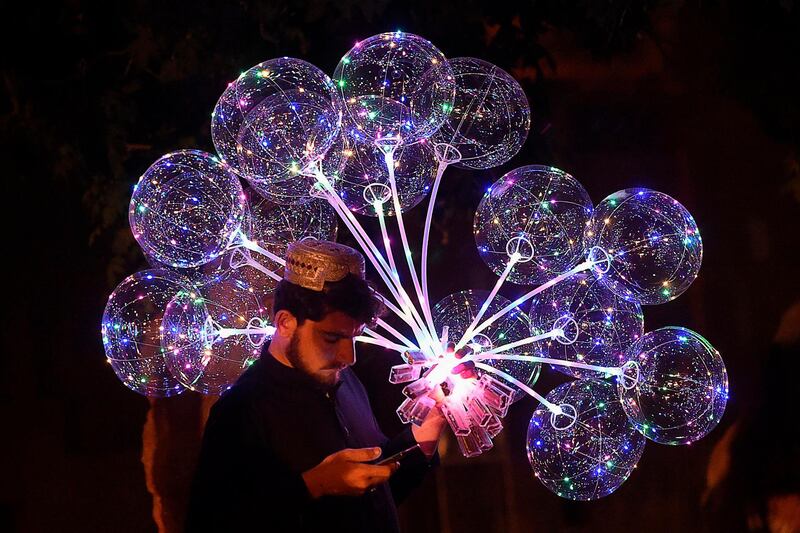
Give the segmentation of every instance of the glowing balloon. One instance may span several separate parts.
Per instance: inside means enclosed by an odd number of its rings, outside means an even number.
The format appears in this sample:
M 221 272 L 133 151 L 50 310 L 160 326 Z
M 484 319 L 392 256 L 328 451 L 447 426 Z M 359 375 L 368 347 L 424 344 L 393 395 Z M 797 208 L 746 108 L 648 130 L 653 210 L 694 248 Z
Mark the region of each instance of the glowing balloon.
M 400 31 L 376 35 L 358 43 L 343 57 L 337 66 L 333 77 L 345 106 L 344 121 L 349 135 L 357 141 L 371 144 L 378 140 L 392 139 L 393 144 L 410 144 L 432 135 L 439 127 L 452 109 L 455 86 L 452 71 L 443 54 L 430 42 L 418 36 Z
M 347 164 L 353 153 L 351 148 L 353 143 L 349 138 L 344 129 L 340 129 L 339 133 L 334 140 L 332 145 L 320 162 L 320 167 L 322 174 L 332 180 L 336 180 Z M 321 189 L 318 185 L 314 189 Z
M 341 125 L 341 103 L 331 79 L 316 67 L 302 60 L 284 57 L 263 62 L 249 69 L 228 85 L 217 103 L 212 116 L 212 138 L 217 152 L 237 172 L 263 194 L 273 194 L 273 200 L 284 198 L 302 202 L 314 182 L 301 173 L 308 165 L 322 158 L 333 143 Z
M 448 327 L 448 338 L 455 343 L 463 336 L 484 303 L 489 293 L 485 291 L 465 290 L 450 295 L 437 302 L 432 311 L 433 319 L 437 332 L 441 333 L 444 327 Z M 529 318 L 521 311 L 516 309 L 504 315 L 486 329 L 469 339 L 468 344 L 476 353 L 487 353 L 498 347 L 527 338 L 529 334 Z M 483 362 L 508 374 L 531 387 L 537 381 L 541 366 L 537 363 L 507 360 L 484 360 Z M 483 315 L 488 317 L 499 311 L 511 302 L 498 294 L 492 301 Z M 530 345 L 525 345 L 511 351 L 503 352 L 504 355 L 532 355 Z
M 267 313 L 260 299 L 247 282 L 234 276 L 230 276 L 221 282 L 181 291 L 168 303 L 163 317 L 161 343 L 167 355 L 167 361 L 170 369 L 183 385 L 204 394 L 219 394 L 231 386 L 251 363 L 258 359 L 265 336 L 258 331 L 267 325 Z M 225 332 L 236 331 L 227 337 Z
M 280 257 L 285 257 L 288 244 L 305 239 L 311 239 L 335 241 L 337 232 L 337 217 L 334 210 L 326 200 L 314 199 L 304 204 L 289 206 L 276 204 L 251 192 L 249 196 L 251 223 L 249 238 L 268 251 Z M 280 267 L 265 258 L 261 261 L 276 272 Z
M 342 171 L 338 180 L 334 180 L 333 185 L 346 205 L 353 211 L 362 215 L 377 216 L 375 202 L 379 203 L 385 215 L 394 216 L 394 207 L 391 197 L 391 189 L 384 155 L 379 148 L 371 144 L 356 143 L 351 146 L 346 165 Z M 428 142 L 420 142 L 412 145 L 401 145 L 395 153 L 393 161 L 395 182 L 402 211 L 405 212 L 420 203 L 427 194 L 435 177 L 436 163 L 433 150 Z
M 594 379 L 583 379 L 562 384 L 551 391 L 545 398 L 550 402 L 563 408 L 564 414 L 556 415 L 541 404 L 533 413 L 527 433 L 527 452 L 529 461 L 537 478 L 550 490 L 559 496 L 573 500 L 594 500 L 608 495 L 618 489 L 629 476 L 642 454 L 646 440 L 630 423 L 623 410 L 613 385 L 605 381 Z
M 245 192 L 246 206 L 240 234 L 268 251 L 283 258 L 289 243 L 308 238 L 323 240 L 335 240 L 337 231 L 335 211 L 326 201 L 312 198 L 307 203 L 291 206 L 273 203 L 249 188 Z M 277 281 L 262 270 L 266 268 L 279 275 L 283 267 L 270 259 L 241 246 L 238 241 L 214 259 L 195 268 L 182 268 L 178 273 L 187 277 L 197 286 L 218 283 L 232 275 L 246 282 L 263 301 L 275 288 Z M 154 267 L 172 270 L 172 266 L 161 263 L 154 257 L 146 253 L 148 260 Z
M 264 267 L 276 272 L 280 267 L 264 257 L 253 254 L 243 246 L 233 243 L 230 247 L 211 261 L 192 268 L 179 268 L 159 262 L 154 256 L 144 252 L 149 264 L 154 268 L 166 269 L 185 277 L 191 281 L 192 286 L 201 286 L 218 283 L 232 275 L 245 280 L 262 299 L 266 300 L 267 297 L 274 289 L 278 282 L 256 266 Z M 252 236 L 252 215 L 247 208 L 240 228 L 242 236 Z M 249 193 L 260 199 L 260 196 L 249 190 L 245 192 L 245 197 Z
M 336 213 L 327 201 L 313 198 L 306 203 L 292 206 L 274 203 L 249 188 L 245 193 L 248 198 L 249 208 L 243 230 L 248 239 L 267 251 L 284 259 L 289 244 L 303 239 L 335 240 L 337 232 Z M 222 256 L 218 270 L 208 269 L 209 273 L 215 276 L 214 280 L 210 280 L 208 275 L 204 276 L 207 281 L 213 281 L 229 275 L 234 275 L 247 284 L 264 302 L 277 286 L 277 280 L 262 270 L 265 268 L 280 276 L 283 270 L 282 266 L 268 257 L 239 246 Z M 206 271 L 206 266 L 215 266 L 214 262 L 200 268 Z
M 672 300 L 684 292 L 697 276 L 702 260 L 702 242 L 698 228 L 692 216 L 681 204 L 666 194 L 648 189 L 625 189 L 608 196 L 596 207 L 590 223 L 585 230 L 587 247 L 599 247 L 611 256 L 610 268 L 607 273 L 598 275 L 611 290 L 623 297 L 635 300 L 643 304 L 659 304 Z
M 584 257 L 583 232 L 592 211 L 591 200 L 582 185 L 570 175 L 553 167 L 530 165 L 510 171 L 491 186 L 482 199 L 475 214 L 474 231 L 479 254 L 486 264 L 499 276 L 504 271 L 512 254 L 518 253 L 520 258 L 508 275 L 508 280 L 522 285 L 543 283 L 575 266 Z
M 134 237 L 147 255 L 162 263 L 181 268 L 195 267 L 213 260 L 227 249 L 235 232 L 240 228 L 245 210 L 245 198 L 238 178 L 215 156 L 198 150 L 185 150 L 164 155 L 148 168 L 135 186 L 129 208 L 129 220 Z
M 643 312 L 637 303 L 623 299 L 608 289 L 591 274 L 579 273 L 535 296 L 530 302 L 531 335 L 541 335 L 565 324 L 577 328 L 577 335 L 560 336 L 537 343 L 536 350 L 544 357 L 605 367 L 620 367 L 626 360 L 626 352 L 643 334 Z M 553 368 L 576 377 L 603 377 L 602 373 L 593 370 L 553 365 Z
M 188 282 L 173 272 L 153 269 L 131 275 L 118 285 L 109 298 L 102 318 L 101 333 L 107 359 L 118 377 L 127 387 L 140 394 L 153 397 L 166 397 L 182 393 L 184 388 L 170 372 L 160 342 L 160 329 L 165 308 L 174 295 L 181 291 L 188 290 Z
M 225 252 L 213 260 L 197 267 L 184 269 L 161 263 L 152 257 L 146 254 L 146 258 L 150 268 L 167 270 L 187 279 L 192 287 L 205 285 L 219 282 L 233 273 L 234 269 L 231 265 L 232 257 L 238 253 L 236 249 Z
M 331 181 L 337 180 L 352 153 L 349 141 L 341 128 L 331 146 L 318 162 L 319 167 L 315 163 L 302 170 L 302 175 L 297 176 L 290 180 L 275 181 L 265 185 L 255 184 L 255 188 L 261 196 L 275 203 L 287 205 L 296 205 L 308 203 L 314 199 L 324 197 L 320 192 L 325 189 L 317 182 L 316 174 L 320 169 L 322 174 Z
M 625 410 L 632 422 L 641 433 L 650 439 L 663 444 L 689 444 L 703 437 L 717 425 L 724 412 L 728 396 L 728 382 L 726 369 L 720 355 L 707 340 L 695 332 L 682 327 L 665 327 L 647 333 L 629 351 L 629 362 L 625 364 L 626 375 L 618 379 L 618 390 Z
M 461 157 L 456 166 L 464 168 L 483 169 L 499 166 L 512 158 L 520 149 L 527 137 L 530 126 L 530 110 L 526 95 L 517 81 L 501 68 L 480 59 L 464 57 L 449 59 L 456 83 L 456 91 L 452 110 L 434 136 L 437 143 L 444 143 L 458 150 Z

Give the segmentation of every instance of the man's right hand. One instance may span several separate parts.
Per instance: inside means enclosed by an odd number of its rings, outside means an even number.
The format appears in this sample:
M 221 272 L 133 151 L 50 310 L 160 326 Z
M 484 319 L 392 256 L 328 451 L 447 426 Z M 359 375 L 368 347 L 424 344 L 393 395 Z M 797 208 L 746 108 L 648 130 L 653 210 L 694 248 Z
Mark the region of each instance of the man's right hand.
M 393 472 L 400 466 L 396 463 L 388 465 L 376 465 L 366 463 L 379 458 L 382 449 L 377 448 L 345 449 L 327 456 L 320 464 L 302 474 L 310 495 L 315 499 L 325 495 L 360 495 L 369 489 L 387 481 Z

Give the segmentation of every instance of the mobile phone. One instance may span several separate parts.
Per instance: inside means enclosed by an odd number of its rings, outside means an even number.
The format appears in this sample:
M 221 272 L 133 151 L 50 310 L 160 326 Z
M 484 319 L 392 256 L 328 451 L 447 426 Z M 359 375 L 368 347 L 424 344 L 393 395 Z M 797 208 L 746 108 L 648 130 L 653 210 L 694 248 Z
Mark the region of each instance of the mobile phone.
M 391 456 L 387 458 L 377 461 L 374 465 L 387 465 L 396 462 L 398 462 L 405 457 L 419 448 L 419 444 L 414 444 L 414 445 Z

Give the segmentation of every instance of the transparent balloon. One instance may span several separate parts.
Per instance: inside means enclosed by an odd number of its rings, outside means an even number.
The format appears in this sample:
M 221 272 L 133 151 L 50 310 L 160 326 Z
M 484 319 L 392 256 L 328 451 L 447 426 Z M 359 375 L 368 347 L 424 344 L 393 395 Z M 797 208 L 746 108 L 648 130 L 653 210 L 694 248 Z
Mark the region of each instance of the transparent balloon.
M 357 141 L 372 144 L 378 139 L 395 139 L 397 143 L 410 144 L 432 135 L 452 110 L 455 85 L 452 71 L 443 54 L 430 42 L 418 36 L 400 31 L 376 35 L 357 43 L 339 62 L 333 76 L 344 104 L 344 122 L 349 134 Z
M 499 276 L 504 272 L 512 255 L 516 253 L 520 257 L 508 274 L 508 280 L 523 285 L 544 283 L 575 266 L 584 257 L 583 232 L 592 211 L 592 204 L 588 194 L 581 184 L 570 175 L 556 168 L 536 165 L 529 165 L 510 171 L 492 185 L 482 199 L 475 214 L 474 231 L 479 254 L 486 264 Z
M 665 327 L 646 333 L 638 343 L 631 347 L 625 369 L 626 373 L 618 379 L 618 389 L 625 411 L 637 429 L 648 438 L 663 444 L 689 444 L 708 434 L 719 422 L 724 412 L 728 396 L 728 382 L 726 369 L 719 353 L 705 338 L 691 330 L 679 327 Z
M 217 152 L 238 173 L 265 195 L 273 194 L 273 200 L 283 199 L 289 202 L 305 202 L 313 182 L 302 173 L 307 166 L 321 159 L 332 145 L 341 125 L 341 102 L 330 78 L 315 66 L 298 59 L 284 57 L 263 62 L 249 69 L 228 85 L 219 100 L 212 115 L 212 138 Z
M 347 206 L 353 211 L 362 215 L 377 216 L 376 201 L 386 216 L 394 216 L 394 207 L 391 197 L 391 189 L 388 172 L 383 152 L 375 145 L 354 143 L 348 153 L 347 163 L 341 172 L 339 179 L 333 180 L 333 186 Z M 395 153 L 393 161 L 395 182 L 402 211 L 405 212 L 419 204 L 428 193 L 435 176 L 436 164 L 434 153 L 430 143 L 423 140 L 417 144 L 400 146 Z
M 487 291 L 466 290 L 451 294 L 438 302 L 432 310 L 433 320 L 437 332 L 441 334 L 444 327 L 448 327 L 448 338 L 453 342 L 459 341 L 472 323 L 489 295 Z M 520 309 L 513 309 L 484 330 L 468 340 L 468 346 L 477 354 L 488 354 L 495 348 L 527 338 L 530 326 L 528 317 Z M 488 359 L 483 362 L 500 370 L 529 386 L 533 386 L 539 377 L 540 364 L 522 361 Z M 485 318 L 490 316 L 512 303 L 504 297 L 497 295 L 493 299 L 484 313 Z M 529 345 L 524 345 L 511 351 L 502 353 L 506 355 L 532 355 Z M 520 393 L 516 399 L 522 398 Z
M 268 325 L 266 308 L 251 286 L 243 279 L 232 275 L 218 283 L 181 291 L 168 303 L 164 316 L 161 343 L 166 353 L 169 368 L 185 387 L 206 394 L 219 394 L 234 384 L 238 378 L 260 355 L 262 345 L 266 337 L 262 330 Z
M 320 174 L 330 182 L 334 182 L 338 180 L 345 167 L 353 155 L 352 142 L 346 134 L 344 129 L 340 129 L 331 146 L 322 158 L 314 164 L 307 166 L 303 171 L 302 182 L 304 187 L 308 186 L 308 191 L 301 187 L 299 180 L 291 189 L 278 184 L 257 188 L 260 195 L 267 199 L 279 204 L 297 205 L 307 203 L 317 199 L 327 200 L 324 193 L 325 187 L 318 180 Z
M 535 336 L 551 331 L 558 327 L 574 328 L 578 330 L 565 336 L 559 336 L 536 343 L 535 349 L 539 356 L 605 367 L 619 367 L 625 363 L 627 350 L 643 336 L 644 319 L 641 307 L 636 302 L 628 301 L 612 292 L 589 273 L 578 273 L 536 295 L 532 300 L 529 314 L 531 321 L 531 334 Z M 553 365 L 555 369 L 576 377 L 603 377 L 603 373 L 595 370 Z
M 613 291 L 623 297 L 635 300 L 643 304 L 660 304 L 674 299 L 684 292 L 697 276 L 702 262 L 702 242 L 698 228 L 692 216 L 678 201 L 663 193 L 642 188 L 619 191 L 607 197 L 596 207 L 590 223 L 586 229 L 587 247 L 596 247 L 606 252 L 612 260 L 607 273 L 597 273 L 601 280 Z
M 168 270 L 187 279 L 192 287 L 218 283 L 233 273 L 237 267 L 232 265 L 240 253 L 241 248 L 235 248 L 225 252 L 213 260 L 209 262 L 194 268 L 181 268 L 175 267 L 161 263 L 152 257 L 146 255 L 147 262 L 152 268 Z
M 254 257 L 250 250 L 239 244 L 240 238 L 215 259 L 196 267 L 188 268 L 175 267 L 160 262 L 153 256 L 144 252 L 149 264 L 154 268 L 160 268 L 170 270 L 190 280 L 193 286 L 201 286 L 218 283 L 230 276 L 234 275 L 247 281 L 257 294 L 261 296 L 266 302 L 277 284 L 276 280 L 264 272 L 262 268 L 268 268 L 275 272 L 281 267 L 268 259 L 258 255 Z M 252 236 L 252 223 L 253 217 L 249 208 L 246 208 L 242 223 L 240 228 L 242 236 Z M 245 197 L 252 196 L 261 199 L 261 197 L 248 188 L 245 192 Z
M 160 342 L 160 330 L 166 306 L 177 292 L 188 290 L 188 281 L 174 273 L 166 270 L 150 269 L 131 275 L 118 285 L 109 298 L 102 317 L 101 333 L 107 360 L 120 380 L 130 389 L 142 395 L 153 397 L 167 397 L 182 393 L 185 389 L 170 372 Z
M 240 230 L 224 252 L 211 261 L 192 268 L 179 268 L 159 262 L 157 258 L 146 252 L 147 259 L 153 267 L 174 270 L 192 280 L 193 285 L 200 286 L 217 283 L 232 275 L 248 283 L 249 287 L 266 302 L 277 284 L 276 278 L 284 268 L 268 256 L 252 252 L 246 246 L 255 245 L 279 257 L 284 257 L 288 245 L 293 242 L 309 238 L 324 240 L 335 240 L 337 231 L 335 211 L 325 200 L 312 198 L 308 203 L 292 206 L 277 204 L 264 198 L 249 187 L 244 193 L 246 208 Z M 265 269 L 275 274 L 271 276 Z
M 319 160 L 306 166 L 297 176 L 292 171 L 293 177 L 288 180 L 281 180 L 252 184 L 260 196 L 276 204 L 295 206 L 311 202 L 317 198 L 325 198 L 321 191 L 325 189 L 317 180 L 317 173 L 321 173 L 331 181 L 337 180 L 353 153 L 350 142 L 344 130 L 340 129 L 331 146 Z
M 241 226 L 245 211 L 245 199 L 239 180 L 216 156 L 197 150 L 186 150 L 170 153 L 160 158 L 144 172 L 135 187 L 129 207 L 129 221 L 134 237 L 147 255 L 162 263 L 181 268 L 195 267 L 211 261 L 220 255 L 228 248 L 233 236 Z
M 248 190 L 251 221 L 250 239 L 276 256 L 285 257 L 288 245 L 294 242 L 307 239 L 335 241 L 337 233 L 337 217 L 335 211 L 327 201 L 315 198 L 305 204 L 290 206 L 276 204 Z M 261 259 L 262 263 L 273 271 L 278 271 L 282 267 L 266 259 Z
M 339 133 L 336 137 L 332 145 L 320 162 L 320 170 L 323 175 L 333 180 L 337 179 L 353 155 L 352 147 L 353 143 L 344 129 L 340 129 Z M 315 183 L 315 187 L 312 191 L 321 189 Z M 315 174 L 310 172 L 312 176 Z
M 434 136 L 437 143 L 443 143 L 457 149 L 461 157 L 456 166 L 464 168 L 483 169 L 499 166 L 512 158 L 525 142 L 530 128 L 530 110 L 527 98 L 520 84 L 505 71 L 492 64 L 477 58 L 463 57 L 448 60 L 456 82 L 456 89 L 453 108 Z
M 281 97 L 291 98 L 293 103 L 267 107 L 270 102 L 263 103 L 247 115 L 245 125 L 240 132 L 239 143 L 243 150 L 239 157 L 239 170 L 252 186 L 271 199 L 290 204 L 303 203 L 311 198 L 309 193 L 315 182 L 304 170 L 307 165 L 325 155 L 314 149 L 314 141 L 308 141 L 304 146 L 299 141 L 310 136 L 303 128 L 308 122 L 325 131 L 315 132 L 312 136 L 325 137 L 335 131 L 335 122 L 330 116 L 332 112 L 329 105 L 309 96 L 285 94 Z
M 596 379 L 583 379 L 562 384 L 551 391 L 546 397 L 548 401 L 563 408 L 564 414 L 555 414 L 541 404 L 535 411 L 530 421 L 527 434 L 527 450 L 528 458 L 535 475 L 549 490 L 564 498 L 583 501 L 599 499 L 617 490 L 628 478 L 642 455 L 646 440 L 630 423 L 621 405 L 614 386 L 608 382 Z

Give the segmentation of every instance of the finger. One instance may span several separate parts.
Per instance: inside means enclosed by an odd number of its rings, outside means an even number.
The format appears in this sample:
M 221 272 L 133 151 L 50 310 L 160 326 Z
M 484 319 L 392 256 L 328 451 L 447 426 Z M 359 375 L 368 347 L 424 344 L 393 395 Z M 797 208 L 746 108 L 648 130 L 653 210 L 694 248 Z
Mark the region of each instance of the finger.
M 400 467 L 400 462 L 396 461 L 385 465 L 376 465 L 384 467 L 388 469 L 388 471 L 382 471 L 375 474 L 374 471 L 368 474 L 368 478 L 383 478 L 387 479 L 397 471 Z
M 460 375 L 463 379 L 472 379 L 477 377 L 477 376 L 476 372 L 472 369 L 466 369 L 461 372 Z
M 440 385 L 437 385 L 427 396 L 437 402 L 437 404 L 444 400 L 445 396 L 443 391 Z
M 456 358 L 460 359 L 464 357 L 473 353 L 473 349 L 471 347 L 467 345 L 458 350 L 455 354 Z
M 472 361 L 466 361 L 468 362 L 460 363 L 451 370 L 451 374 L 460 374 L 466 371 L 472 371 L 475 367 L 475 363 Z
M 371 484 L 376 483 L 381 483 L 387 480 L 395 470 L 394 463 L 387 465 L 361 465 L 359 469 L 359 474 L 369 481 Z
M 446 348 L 446 352 L 451 353 L 453 353 L 455 350 L 455 343 L 451 341 L 452 342 L 448 342 Z
M 376 459 L 381 455 L 382 451 L 380 447 L 370 447 L 372 448 L 346 449 L 342 450 L 336 454 L 338 458 L 348 461 L 355 462 L 364 462 Z
M 369 492 L 374 492 L 380 484 L 385 483 L 389 478 L 377 477 L 367 477 L 368 488 L 366 490 Z M 400 463 L 398 461 L 386 466 L 391 466 L 391 472 L 392 474 L 397 471 L 400 467 Z

